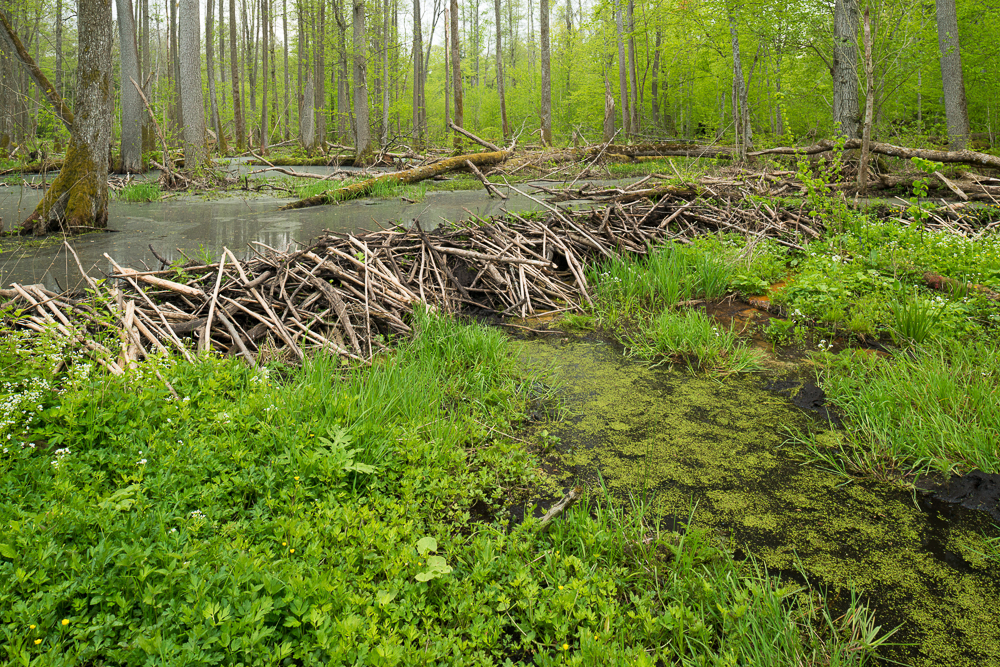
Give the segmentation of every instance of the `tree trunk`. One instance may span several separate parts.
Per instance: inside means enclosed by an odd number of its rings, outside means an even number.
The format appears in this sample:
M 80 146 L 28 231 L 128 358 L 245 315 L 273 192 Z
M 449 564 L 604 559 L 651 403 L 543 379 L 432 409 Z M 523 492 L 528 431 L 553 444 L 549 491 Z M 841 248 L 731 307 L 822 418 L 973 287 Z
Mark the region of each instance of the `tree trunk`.
M 314 80 L 314 107 L 316 135 L 314 147 L 325 152 L 324 145 L 327 132 L 326 114 L 325 69 L 325 47 L 326 43 L 325 34 L 325 0 L 320 1 L 317 16 L 316 33 L 314 37 L 315 67 Z
M 63 62 L 62 29 L 63 18 L 62 7 L 62 0 L 56 0 L 55 48 L 56 56 L 55 89 L 58 94 L 62 97 L 64 96 L 63 81 Z
M 458 0 L 451 0 L 451 45 L 454 110 L 454 123 L 460 127 L 464 127 L 463 83 L 462 79 L 461 58 L 459 32 Z M 456 150 L 460 150 L 462 144 L 461 135 L 455 132 L 454 137 L 454 145 Z
M 870 23 L 869 9 L 866 7 L 864 14 L 864 34 L 866 95 L 865 106 L 865 116 L 863 130 L 862 146 L 858 174 L 858 185 L 862 194 L 867 193 L 867 183 L 871 135 L 873 120 L 874 98 L 874 66 L 872 54 L 872 37 Z
M 63 167 L 35 210 L 23 224 L 22 232 L 40 234 L 59 232 L 72 233 L 107 227 L 108 213 L 108 152 L 111 142 L 113 98 L 112 91 L 112 21 L 110 0 L 79 0 L 77 21 L 79 45 L 75 102 L 76 109 L 70 141 Z
M 540 19 L 539 23 L 541 55 L 541 138 L 543 145 L 552 146 L 551 93 L 550 48 L 549 29 L 549 5 L 548 0 L 540 0 Z
M 239 151 L 243 152 L 246 147 L 246 133 L 242 101 L 240 90 L 239 62 L 237 57 L 238 43 L 237 37 L 235 0 L 229 0 L 229 15 L 230 59 L 231 77 L 233 96 L 235 135 L 236 144 Z
M 182 107 L 181 74 L 179 54 L 178 33 L 177 0 L 167 0 L 170 6 L 169 12 L 170 62 L 173 83 L 172 90 L 170 120 L 175 131 L 182 131 Z
M 627 0 L 626 9 L 626 27 L 628 31 L 629 84 L 629 94 L 630 132 L 634 135 L 639 133 L 640 129 L 638 105 L 638 85 L 636 59 L 634 16 L 634 0 Z
M 364 166 L 371 157 L 372 149 L 370 134 L 366 61 L 366 45 L 365 4 L 364 0 L 353 0 L 353 21 L 354 74 L 355 145 L 356 149 L 355 166 Z
M 952 151 L 966 149 L 970 129 L 968 116 L 957 21 L 956 4 L 955 0 L 936 0 L 937 24 L 944 98 L 950 146 Z
M 314 89 L 311 73 L 307 73 L 299 120 L 301 141 L 310 155 L 315 144 L 314 107 Z
M 289 62 L 288 47 L 289 35 L 287 17 L 287 0 L 282 0 L 282 18 L 284 63 L 284 109 L 282 115 L 284 126 L 284 141 L 290 141 L 290 115 L 289 90 L 290 86 L 289 75 Z
M 380 146 L 385 148 L 388 144 L 389 122 L 390 94 L 391 90 L 389 78 L 389 46 L 391 39 L 390 31 L 391 25 L 389 0 L 383 0 L 383 41 L 381 53 L 382 65 L 382 104 L 381 127 Z
M 651 114 L 654 127 L 659 127 L 660 123 L 659 99 L 659 75 L 661 52 L 662 35 L 661 30 L 657 28 L 655 36 L 655 43 L 652 67 L 651 84 Z
M 838 135 L 856 139 L 859 132 L 859 103 L 857 71 L 857 50 L 856 46 L 859 10 L 858 0 L 836 0 L 834 19 L 834 53 L 832 73 L 833 77 L 833 120 L 838 126 Z
M 414 26 L 413 45 L 413 130 L 416 147 L 422 148 L 424 144 L 424 130 L 423 115 L 424 111 L 423 88 L 423 50 L 421 24 L 420 0 L 413 0 L 413 22 Z
M 748 104 L 747 85 L 743 77 L 738 31 L 738 26 L 735 14 L 730 13 L 729 18 L 732 48 L 733 66 L 733 94 L 734 126 L 736 130 L 736 151 L 737 159 L 741 162 L 745 160 L 752 143 L 752 134 Z
M 349 82 L 350 82 L 346 33 L 348 28 L 341 4 L 342 0 L 334 0 L 335 19 L 338 27 L 338 43 L 337 58 L 339 65 L 339 71 L 337 91 L 338 97 L 337 113 L 338 117 L 337 135 L 341 142 L 348 142 L 350 115 Z
M 200 37 L 199 4 L 198 0 L 180 0 L 179 9 L 178 44 L 181 63 L 181 76 L 180 80 L 185 164 L 185 169 L 190 171 L 197 169 L 204 163 L 206 158 L 204 109 L 200 60 Z
M 141 85 L 148 101 L 152 99 L 152 83 L 153 79 L 151 65 L 149 31 L 149 0 L 141 0 L 141 11 L 140 40 L 139 44 L 141 53 Z M 154 150 L 156 143 L 156 138 L 151 119 L 147 113 L 141 113 L 142 130 L 142 151 Z
M 116 0 L 118 19 L 120 47 L 121 71 L 121 169 L 122 173 L 139 173 L 143 172 L 142 161 L 142 118 L 145 113 L 138 91 L 130 81 L 141 81 L 132 6 L 131 0 Z
M 494 0 L 496 31 L 496 53 L 497 83 L 500 107 L 503 137 L 505 142 L 510 135 L 510 130 L 508 121 L 506 104 L 501 32 L 501 0 Z
M 219 112 L 215 78 L 214 37 L 214 0 L 209 0 L 206 4 L 206 31 L 205 35 L 206 51 L 206 63 L 210 103 L 211 123 L 217 138 L 217 150 L 224 154 L 227 149 Z
M 622 128 L 626 135 L 631 135 L 630 121 L 631 117 L 628 108 L 629 97 L 627 79 L 627 68 L 626 64 L 623 31 L 622 10 L 620 4 L 622 0 L 616 0 L 615 8 L 616 30 L 616 37 L 618 52 L 619 86 L 619 98 L 622 109 Z
M 269 146 L 270 121 L 269 112 L 269 88 L 268 73 L 270 50 L 269 40 L 270 32 L 270 14 L 269 10 L 270 0 L 260 0 L 262 39 L 262 87 L 260 150 L 263 154 Z
M 603 138 L 605 143 L 609 143 L 614 139 L 615 131 L 615 119 L 614 98 L 611 89 L 610 81 L 605 77 L 604 83 L 605 85 L 605 102 L 604 113 Z

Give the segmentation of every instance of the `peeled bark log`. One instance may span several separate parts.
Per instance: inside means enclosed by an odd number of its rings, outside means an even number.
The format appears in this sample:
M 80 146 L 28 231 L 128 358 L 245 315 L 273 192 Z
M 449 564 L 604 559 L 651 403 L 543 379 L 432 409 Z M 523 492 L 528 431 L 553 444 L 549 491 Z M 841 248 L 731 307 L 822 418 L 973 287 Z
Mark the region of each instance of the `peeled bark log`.
M 468 161 L 477 166 L 496 164 L 508 158 L 513 153 L 509 151 L 500 151 L 457 156 L 432 164 L 397 173 L 380 176 L 342 188 L 334 192 L 329 192 L 302 199 L 284 206 L 279 210 L 288 210 L 329 204 L 340 201 L 362 197 L 372 191 L 375 185 L 382 183 L 399 185 L 415 183 L 453 170 L 465 167 L 465 162 Z

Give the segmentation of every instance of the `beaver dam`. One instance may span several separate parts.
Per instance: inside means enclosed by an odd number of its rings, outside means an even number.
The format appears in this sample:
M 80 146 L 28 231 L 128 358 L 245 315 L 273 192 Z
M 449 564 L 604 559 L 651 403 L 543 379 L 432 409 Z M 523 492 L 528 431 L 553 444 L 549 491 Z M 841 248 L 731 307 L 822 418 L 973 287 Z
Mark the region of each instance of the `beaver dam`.
M 690 237 L 713 231 L 735 232 L 756 240 L 767 236 L 793 249 L 823 233 L 823 222 L 802 211 L 760 204 L 748 207 L 727 199 L 702 200 L 686 189 L 663 186 L 650 189 L 548 191 L 562 201 L 583 197 L 608 203 L 599 209 L 573 211 L 549 203 L 543 216 L 526 218 L 515 213 L 434 230 L 394 228 L 366 234 L 328 234 L 295 251 L 281 251 L 260 243 L 251 244 L 249 257 L 241 259 L 227 248 L 216 263 L 184 266 L 157 270 L 120 267 L 111 256 L 105 256 L 115 270 L 99 285 L 78 265 L 90 288 L 89 293 L 67 292 L 60 295 L 40 285 L 13 284 L 0 292 L 7 305 L 18 307 L 13 325 L 36 331 L 49 327 L 77 343 L 82 352 L 115 373 L 142 354 L 171 347 L 190 358 L 184 339 L 196 338 L 198 349 L 243 356 L 251 364 L 262 358 L 300 358 L 306 350 L 325 348 L 350 359 L 366 359 L 389 346 L 391 337 L 408 334 L 407 317 L 419 302 L 447 312 L 469 311 L 523 317 L 549 312 L 578 311 L 591 300 L 584 268 L 595 260 L 645 254 L 655 244 L 668 238 L 685 244 Z M 963 223 L 935 216 L 926 227 L 955 228 Z M 122 343 L 115 350 L 100 342 L 109 331 Z
M 297 249 L 282 251 L 258 243 L 242 258 L 226 248 L 215 263 L 129 268 L 107 258 L 114 271 L 99 282 L 83 273 L 90 290 L 58 294 L 38 285 L 15 284 L 0 292 L 7 322 L 22 329 L 55 332 L 113 373 L 124 373 L 132 361 L 173 348 L 188 359 L 195 349 L 242 357 L 251 365 L 277 359 L 295 362 L 310 351 L 326 350 L 363 364 L 409 333 L 414 308 L 525 318 L 586 309 L 593 296 L 586 269 L 597 261 L 645 254 L 664 239 L 682 243 L 707 232 L 737 232 L 753 243 L 766 237 L 795 250 L 824 233 L 822 220 L 803 210 L 722 198 L 705 200 L 682 188 L 549 192 L 558 202 L 584 197 L 604 204 L 592 210 L 567 210 L 550 200 L 542 215 L 507 215 L 428 231 L 398 227 L 365 234 L 327 234 Z M 887 659 L 922 664 L 999 664 L 1000 629 L 990 605 L 1000 590 L 997 567 L 974 551 L 985 532 L 996 533 L 987 515 L 924 500 L 922 508 L 910 494 L 884 483 L 864 482 L 844 486 L 843 479 L 800 463 L 782 448 L 782 426 L 802 427 L 804 416 L 754 379 L 713 380 L 625 361 L 615 344 L 571 341 L 527 343 L 525 359 L 550 370 L 569 385 L 566 401 L 573 417 L 549 431 L 562 438 L 561 468 L 569 477 L 597 482 L 597 472 L 612 492 L 628 498 L 647 490 L 657 494 L 666 512 L 682 519 L 696 503 L 695 519 L 728 536 L 737 555 L 750 555 L 768 569 L 825 586 L 835 608 L 856 590 L 872 602 L 884 631 L 901 627 L 896 639 L 913 645 L 890 650 Z M 925 227 L 974 232 L 959 216 L 934 215 Z

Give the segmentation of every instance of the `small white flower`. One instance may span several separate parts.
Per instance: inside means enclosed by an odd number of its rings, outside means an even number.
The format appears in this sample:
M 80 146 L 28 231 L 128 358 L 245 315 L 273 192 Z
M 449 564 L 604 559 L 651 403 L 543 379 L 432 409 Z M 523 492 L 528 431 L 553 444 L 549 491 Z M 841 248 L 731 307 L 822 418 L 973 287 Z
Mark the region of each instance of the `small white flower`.
M 142 458 L 136 464 L 142 466 L 146 464 L 147 460 L 148 459 Z

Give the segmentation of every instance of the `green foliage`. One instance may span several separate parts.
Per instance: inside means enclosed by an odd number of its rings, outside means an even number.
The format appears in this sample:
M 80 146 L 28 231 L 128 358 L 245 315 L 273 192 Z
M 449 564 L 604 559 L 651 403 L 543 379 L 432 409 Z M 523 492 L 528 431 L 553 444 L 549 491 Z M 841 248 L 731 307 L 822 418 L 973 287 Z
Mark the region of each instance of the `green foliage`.
M 130 183 L 121 189 L 114 192 L 114 197 L 119 200 L 130 203 L 142 203 L 159 201 L 161 195 L 160 186 L 156 183 L 137 182 Z
M 124 376 L 112 377 L 67 358 L 69 371 L 54 370 L 51 359 L 37 356 L 52 340 L 3 337 L 0 367 L 12 371 L 19 388 L 48 377 L 47 398 L 30 415 L 9 401 L 15 390 L 5 384 L 0 512 L 0 652 L 7 663 L 35 665 L 108 664 L 500 664 L 533 656 L 537 663 L 736 664 L 748 661 L 809 662 L 819 655 L 835 657 L 830 664 L 862 664 L 881 641 L 865 607 L 853 605 L 849 613 L 866 631 L 836 622 L 801 589 L 784 586 L 758 569 L 741 573 L 707 533 L 661 534 L 638 507 L 629 512 L 600 499 L 582 502 L 540 534 L 529 510 L 522 525 L 469 520 L 474 504 L 498 515 L 516 490 L 532 482 L 538 465 L 518 444 L 495 436 L 521 416 L 526 378 L 500 332 L 418 312 L 414 339 L 369 367 L 347 367 L 327 356 L 306 360 L 301 368 L 252 368 L 232 359 L 201 358 L 195 364 L 164 357 L 144 360 Z M 174 401 L 164 380 L 181 396 Z
M 1000 378 L 995 361 L 1000 350 L 995 340 L 945 340 L 932 347 L 916 347 L 909 353 L 885 359 L 862 352 L 842 357 L 838 355 L 830 359 L 823 386 L 829 397 L 846 416 L 852 441 L 858 445 L 852 451 L 856 460 L 851 469 L 863 472 L 884 472 L 888 460 L 900 462 L 908 468 L 946 472 L 958 467 L 962 469 L 977 468 L 990 473 L 999 471 L 996 433 L 1000 432 L 1000 414 L 996 409 L 1000 396 Z
M 660 359 L 683 360 L 690 366 L 700 368 L 716 374 L 723 375 L 738 372 L 756 371 L 763 369 L 761 352 L 747 347 L 732 330 L 722 327 L 700 310 L 686 309 L 679 313 L 668 310 L 664 310 L 641 329 L 641 333 L 634 342 L 633 353 L 647 360 Z

